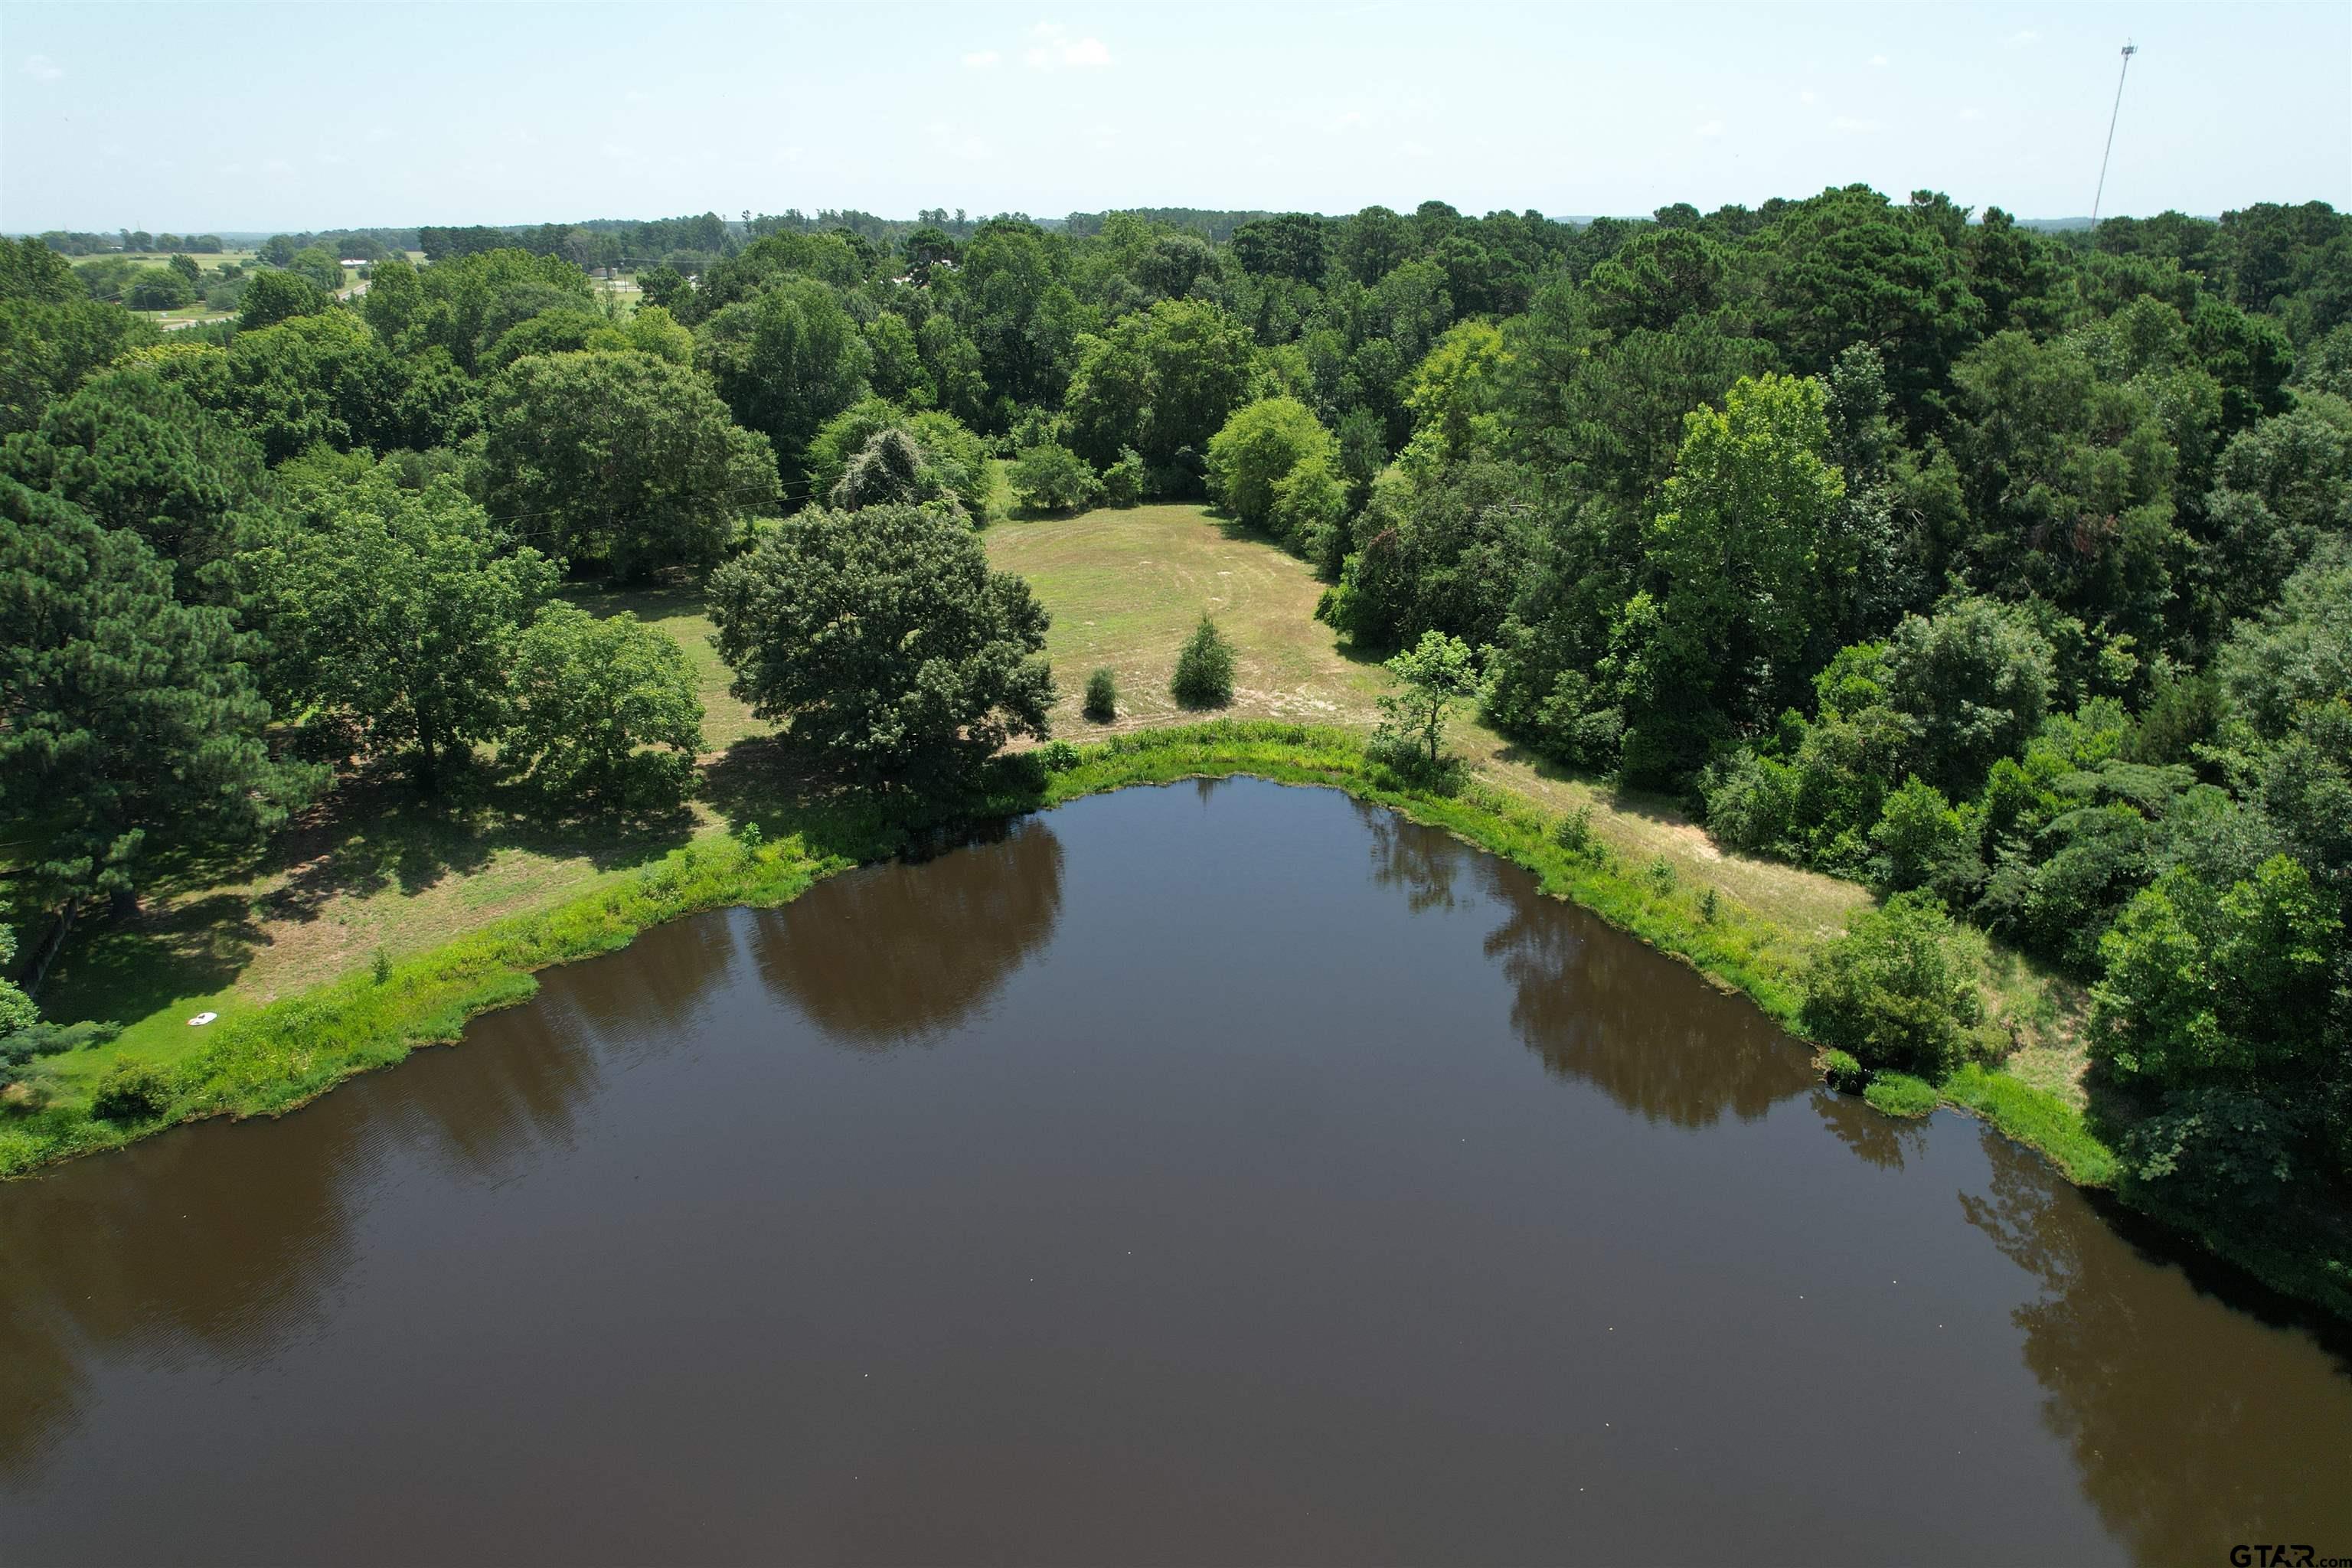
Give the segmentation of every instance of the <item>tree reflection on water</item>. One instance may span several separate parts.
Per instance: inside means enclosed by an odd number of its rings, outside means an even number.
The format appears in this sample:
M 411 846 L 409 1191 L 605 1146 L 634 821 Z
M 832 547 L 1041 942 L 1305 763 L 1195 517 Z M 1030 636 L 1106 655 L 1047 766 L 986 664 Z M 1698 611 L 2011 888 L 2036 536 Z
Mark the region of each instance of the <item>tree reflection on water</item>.
M 1005 825 L 992 837 L 921 864 L 895 863 L 851 872 L 803 899 L 760 916 L 753 942 L 754 958 L 764 984 L 791 1001 L 837 1044 L 862 1050 L 883 1050 L 910 1041 L 929 1045 L 952 1031 L 993 997 L 1025 960 L 1044 948 L 1053 933 L 1062 904 L 1063 848 L 1045 821 L 1033 817 Z

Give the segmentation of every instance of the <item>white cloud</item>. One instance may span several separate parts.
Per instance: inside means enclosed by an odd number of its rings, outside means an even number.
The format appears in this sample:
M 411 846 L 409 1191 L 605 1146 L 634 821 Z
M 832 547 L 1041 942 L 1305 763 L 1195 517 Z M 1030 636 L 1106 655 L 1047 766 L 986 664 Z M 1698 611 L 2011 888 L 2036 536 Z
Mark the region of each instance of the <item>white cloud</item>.
M 973 69 L 985 69 L 992 68 L 1000 63 L 1003 57 L 998 50 L 987 49 L 964 54 L 961 58 L 964 68 Z
M 21 67 L 22 73 L 41 80 L 56 80 L 65 74 L 64 69 L 47 55 L 36 53 L 27 57 Z
M 2003 41 L 2005 47 L 2013 48 L 2027 46 L 2038 40 L 2040 36 L 2037 30 L 2027 28 L 2010 35 Z
M 1418 141 L 1409 140 L 1399 144 L 1396 150 L 1399 155 L 1414 160 L 1424 160 L 1434 156 L 1433 149 Z
M 1707 121 L 1694 128 L 1692 134 L 1696 139 L 1708 139 L 1721 136 L 1726 129 L 1725 123 L 1720 119 Z
M 293 173 L 293 164 L 284 158 L 271 158 L 265 161 L 261 166 L 263 173 L 273 174 L 287 174 Z
M 803 148 L 798 144 L 793 144 L 777 149 L 772 156 L 772 163 L 778 164 L 791 164 L 799 163 L 803 155 Z
M 1799 100 L 1801 104 L 1810 105 L 1815 104 L 1818 100 L 1818 94 L 1812 89 L 1805 89 L 1799 91 Z
M 629 89 L 624 94 L 625 101 L 633 104 L 640 104 L 649 101 L 649 95 L 638 89 Z
M 1061 24 L 1039 23 L 1031 32 L 1036 42 L 1025 51 L 1024 58 L 1032 68 L 1049 70 L 1065 68 L 1087 68 L 1108 67 L 1113 63 L 1108 47 L 1097 37 L 1072 37 Z
M 1885 68 L 1889 63 L 1888 58 L 1883 54 L 1876 54 L 1872 57 L 1869 63 L 1875 68 Z
M 1964 121 L 1976 121 L 1985 118 L 1982 109 L 1973 106 L 1962 108 L 1958 118 Z
M 373 144 L 380 144 L 392 139 L 394 133 L 391 127 L 379 124 L 371 127 L 364 134 L 364 141 Z
M 1873 133 L 1883 128 L 1880 121 L 1841 115 L 1833 117 L 1831 122 L 1832 129 L 1843 133 Z

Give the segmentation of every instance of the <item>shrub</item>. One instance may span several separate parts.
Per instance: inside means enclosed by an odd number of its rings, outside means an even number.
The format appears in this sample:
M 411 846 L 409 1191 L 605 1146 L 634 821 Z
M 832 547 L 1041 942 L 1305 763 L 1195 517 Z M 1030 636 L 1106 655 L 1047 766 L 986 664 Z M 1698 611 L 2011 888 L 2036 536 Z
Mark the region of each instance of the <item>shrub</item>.
M 1554 827 L 1553 836 L 1558 844 L 1571 854 L 1582 856 L 1591 852 L 1594 843 L 1591 808 L 1588 805 L 1579 807 L 1563 816 Z
M 1885 889 L 1899 891 L 1928 885 L 1960 887 L 1966 879 L 1950 869 L 1967 850 L 1967 828 L 1961 816 L 1937 789 L 1913 774 L 1884 802 L 1880 819 L 1870 831 L 1870 840 L 1877 853 L 1869 863 L 1873 879 Z
M 0 1068 L 20 1067 L 36 1059 L 109 1043 L 120 1034 L 121 1026 L 110 1021 L 82 1021 L 68 1024 L 37 1019 L 24 1026 L 0 1035 Z
M 1046 443 L 1019 452 L 1007 475 L 1015 496 L 1026 507 L 1044 511 L 1072 511 L 1102 499 L 1104 483 L 1084 458 L 1060 444 Z
M 1744 748 L 1729 758 L 1707 768 L 1697 784 L 1705 803 L 1708 832 L 1720 843 L 1737 849 L 1769 849 L 1780 845 L 1789 833 L 1794 811 L 1795 773 L 1788 765 Z
M 1898 1072 L 1874 1074 L 1864 1090 L 1864 1098 L 1873 1108 L 1888 1116 L 1909 1118 L 1925 1117 L 1937 1108 L 1940 1100 L 1934 1087 L 1921 1079 Z
M 1179 655 L 1170 687 L 1171 696 L 1182 708 L 1200 710 L 1229 706 L 1233 697 L 1234 658 L 1231 647 L 1219 631 L 1206 612 Z
M 158 1068 L 146 1062 L 122 1059 L 100 1078 L 93 1092 L 90 1112 L 97 1119 L 113 1121 L 136 1121 L 161 1114 L 170 1102 L 171 1089 L 168 1079 Z
M 1804 1030 L 1822 1044 L 1847 1051 L 1873 1069 L 1913 1069 L 1939 1077 L 1958 1064 L 1983 1009 L 1975 985 L 1974 957 L 1937 899 L 1922 891 L 1891 897 L 1882 909 L 1859 910 L 1849 921 L 1846 932 L 1824 946 L 1807 973 L 1801 1020 Z
M 828 420 L 810 441 L 806 456 L 806 477 L 810 494 L 817 499 L 830 496 L 856 458 L 881 434 L 896 430 L 911 440 L 917 450 L 917 500 L 945 493 L 953 495 L 975 522 L 986 515 L 992 478 L 985 444 L 951 415 L 935 408 L 910 412 L 881 397 L 866 397 Z
M 1840 1093 L 1857 1093 L 1863 1091 L 1867 1077 L 1866 1071 L 1855 1058 L 1843 1050 L 1830 1047 L 1821 1052 L 1818 1060 L 1829 1087 Z
M 380 948 L 374 952 L 372 963 L 372 976 L 374 984 L 381 985 L 388 983 L 392 977 L 393 966 L 388 954 L 383 949 Z
M 35 1026 L 39 1021 L 37 1007 L 28 995 L 17 986 L 4 978 L 0 978 L 0 1050 L 17 1035 Z M 16 942 L 13 930 L 0 924 L 0 974 L 12 966 L 16 953 Z
M 1705 924 L 1713 925 L 1719 916 L 1719 898 L 1717 889 L 1711 886 L 1704 890 L 1699 906 L 1700 918 Z
M 48 1103 L 52 1088 L 37 1065 L 44 1058 L 111 1040 L 121 1030 L 111 1022 L 88 1021 L 64 1025 L 37 1019 L 32 1005 L 15 986 L 0 981 L 0 1025 L 15 1018 L 16 1025 L 0 1029 L 0 1102 L 23 1111 L 39 1110 Z M 5 951 L 6 928 L 0 928 L 0 951 Z
M 1097 723 L 1109 723 L 1116 718 L 1117 709 L 1116 679 L 1113 671 L 1107 668 L 1097 668 L 1088 677 L 1085 689 L 1083 714 L 1088 721 Z
M 1345 549 L 1346 487 L 1335 471 L 1335 463 L 1320 454 L 1309 454 L 1275 482 L 1266 526 L 1300 555 L 1331 571 L 1338 571 Z
M 1364 742 L 1365 760 L 1390 776 L 1388 782 L 1430 794 L 1447 796 L 1457 794 L 1467 781 L 1469 770 L 1466 760 L 1454 753 L 1443 753 L 1433 759 L 1412 738 L 1385 724 Z
M 1102 476 L 1104 498 L 1108 504 L 1116 507 L 1131 507 L 1141 500 L 1146 481 L 1145 466 L 1140 457 L 1131 447 L 1120 447 L 1118 458 Z
M 1677 884 L 1677 873 L 1671 860 L 1664 853 L 1652 858 L 1645 868 L 1645 875 L 1658 895 L 1663 897 L 1672 894 Z
M 1038 748 L 1037 755 L 1042 765 L 1050 773 L 1062 773 L 1070 771 L 1079 765 L 1081 758 L 1076 747 L 1066 741 L 1055 740 Z

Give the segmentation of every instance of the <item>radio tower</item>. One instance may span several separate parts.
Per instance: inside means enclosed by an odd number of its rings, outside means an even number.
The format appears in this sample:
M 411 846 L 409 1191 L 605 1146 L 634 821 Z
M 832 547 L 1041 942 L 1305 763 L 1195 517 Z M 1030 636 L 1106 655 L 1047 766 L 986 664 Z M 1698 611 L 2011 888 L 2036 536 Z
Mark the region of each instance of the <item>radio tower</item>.
M 2113 140 L 2119 113 L 2121 98 L 2130 59 L 2137 52 L 2136 45 L 2128 41 L 2121 49 L 2122 63 L 2114 107 L 2111 112 L 2111 120 L 2091 217 L 2091 229 L 2095 231 L 2104 189 L 2104 183 L 2112 152 Z

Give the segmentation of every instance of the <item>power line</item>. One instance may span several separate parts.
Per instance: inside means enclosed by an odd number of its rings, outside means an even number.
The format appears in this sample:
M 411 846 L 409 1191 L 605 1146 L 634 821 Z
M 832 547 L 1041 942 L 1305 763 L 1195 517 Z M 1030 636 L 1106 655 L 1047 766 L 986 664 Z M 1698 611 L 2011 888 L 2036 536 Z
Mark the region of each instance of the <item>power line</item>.
M 2122 65 L 2119 73 L 2117 88 L 2097 186 L 2091 216 L 2091 229 L 2095 231 L 2116 123 L 2119 117 L 2120 102 L 2130 58 L 2137 53 L 2137 46 L 2128 41 L 2121 47 Z

